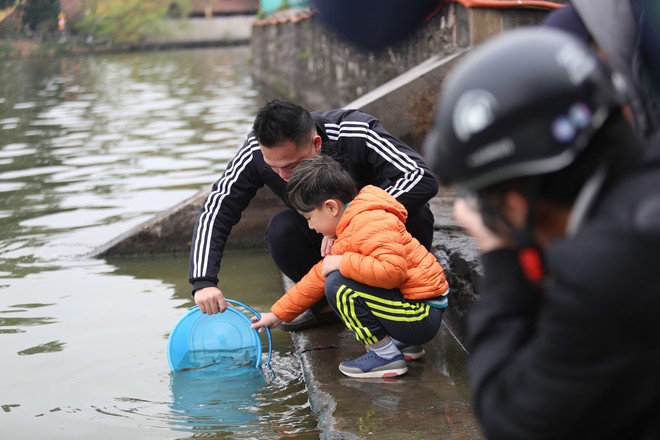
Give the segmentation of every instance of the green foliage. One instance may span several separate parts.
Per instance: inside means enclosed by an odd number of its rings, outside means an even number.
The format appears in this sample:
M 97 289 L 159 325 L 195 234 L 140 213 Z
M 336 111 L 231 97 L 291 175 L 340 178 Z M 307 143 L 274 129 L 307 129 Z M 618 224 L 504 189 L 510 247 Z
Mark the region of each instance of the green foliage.
M 71 44 L 66 42 L 48 42 L 41 44 L 33 51 L 29 55 L 30 57 L 42 59 L 47 58 L 59 57 L 70 54 L 73 52 Z
M 295 59 L 300 61 L 304 61 L 308 60 L 311 55 L 311 54 L 309 50 L 304 50 L 306 51 L 301 51 L 297 53 L 296 52 Z
M 21 55 L 21 51 L 15 48 L 8 44 L 0 44 L 0 60 L 4 59 L 19 58 Z
M 3 9 L 14 6 L 16 4 L 16 0 L 0 0 L 0 9 Z
M 57 17 L 60 11 L 60 5 L 59 0 L 27 0 L 23 6 L 22 22 L 32 31 L 47 32 L 52 31 L 57 29 Z
M 189 8 L 189 0 L 174 0 L 170 2 L 155 0 L 86 0 L 86 14 L 82 20 L 76 24 L 76 29 L 104 40 L 119 44 L 136 44 L 141 42 L 145 36 L 158 33 L 162 31 L 164 19 L 168 16 L 168 12 L 172 10 L 172 4 L 176 3 L 176 9 L 186 12 Z

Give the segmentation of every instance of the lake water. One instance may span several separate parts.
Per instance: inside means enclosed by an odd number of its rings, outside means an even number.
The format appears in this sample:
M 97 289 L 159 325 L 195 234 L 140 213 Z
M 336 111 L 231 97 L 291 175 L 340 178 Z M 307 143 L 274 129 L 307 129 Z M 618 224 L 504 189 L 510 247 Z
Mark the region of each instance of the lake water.
M 230 373 L 170 374 L 166 358 L 167 337 L 174 323 L 193 305 L 187 280 L 187 256 L 147 257 L 106 260 L 91 258 L 90 253 L 97 247 L 211 184 L 237 149 L 251 125 L 255 111 L 264 102 L 249 76 L 249 48 L 242 47 L 65 58 L 56 60 L 0 61 L 0 436 L 13 439 L 70 439 L 269 438 L 318 439 L 317 421 L 311 412 L 297 359 L 292 354 L 289 334 L 274 330 L 273 370 Z M 227 252 L 220 281 L 226 295 L 265 311 L 282 292 L 280 276 L 267 254 L 258 252 Z

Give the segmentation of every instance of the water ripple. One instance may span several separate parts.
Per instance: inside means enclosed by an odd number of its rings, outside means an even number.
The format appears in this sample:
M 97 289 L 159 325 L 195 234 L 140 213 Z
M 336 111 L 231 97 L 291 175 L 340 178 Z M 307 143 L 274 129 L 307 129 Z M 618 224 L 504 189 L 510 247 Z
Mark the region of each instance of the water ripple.
M 243 439 L 288 437 L 317 439 L 319 434 L 315 417 L 311 414 L 299 364 L 296 359 L 274 353 L 271 369 L 260 370 L 249 368 L 228 372 L 212 367 L 169 375 L 172 401 L 151 401 L 140 398 L 125 396 L 116 398 L 114 406 L 109 408 L 94 408 L 100 412 L 111 417 L 127 417 L 153 428 L 167 428 L 196 436 L 201 433 L 221 433 L 223 438 Z

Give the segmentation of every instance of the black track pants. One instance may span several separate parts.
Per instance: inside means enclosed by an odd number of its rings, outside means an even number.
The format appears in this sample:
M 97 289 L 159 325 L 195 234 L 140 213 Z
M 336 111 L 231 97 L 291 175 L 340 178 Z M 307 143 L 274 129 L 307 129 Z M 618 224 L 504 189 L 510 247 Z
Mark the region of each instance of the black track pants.
M 339 315 L 349 329 L 355 333 L 357 339 L 367 345 L 371 345 L 381 340 L 388 335 L 400 341 L 410 345 L 418 345 L 429 341 L 436 335 L 440 327 L 444 308 L 436 308 L 422 302 L 410 301 L 405 298 L 398 289 L 386 289 L 371 287 L 344 277 L 339 271 L 334 271 L 327 276 L 325 288 L 326 299 Z

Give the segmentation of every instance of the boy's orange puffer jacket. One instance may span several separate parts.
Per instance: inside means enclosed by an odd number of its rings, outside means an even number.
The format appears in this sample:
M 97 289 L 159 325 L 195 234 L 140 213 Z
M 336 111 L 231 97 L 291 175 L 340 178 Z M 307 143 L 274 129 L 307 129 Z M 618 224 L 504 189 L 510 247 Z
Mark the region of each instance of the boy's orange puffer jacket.
M 342 255 L 339 271 L 343 276 L 368 285 L 388 289 L 399 288 L 406 299 L 419 300 L 437 297 L 447 293 L 449 288 L 442 268 L 435 257 L 410 234 L 405 228 L 407 213 L 403 205 L 382 189 L 370 185 L 364 187 L 346 209 L 341 218 L 337 227 L 337 237 L 332 247 L 332 255 Z M 322 261 L 320 261 L 270 309 L 282 321 L 290 321 L 324 297 L 325 278 L 321 271 Z

